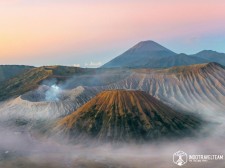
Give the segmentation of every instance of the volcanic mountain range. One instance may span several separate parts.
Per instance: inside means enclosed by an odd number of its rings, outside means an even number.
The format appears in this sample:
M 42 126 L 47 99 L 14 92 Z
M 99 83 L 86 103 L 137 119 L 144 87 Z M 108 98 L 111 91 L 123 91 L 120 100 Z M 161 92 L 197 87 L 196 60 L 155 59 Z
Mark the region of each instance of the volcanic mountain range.
M 224 67 L 216 63 L 210 63 L 206 64 L 202 64 L 187 66 L 179 67 L 175 67 L 167 69 L 160 70 L 142 69 L 135 69 L 131 75 L 127 78 L 107 86 L 105 87 L 108 89 L 138 89 L 143 90 L 160 100 L 174 108 L 187 111 L 194 112 L 201 112 L 212 108 L 218 111 L 224 111 L 225 107 L 224 103 L 225 101 L 225 71 Z
M 204 63 L 215 62 L 225 65 L 225 54 L 209 50 L 205 50 L 193 55 L 179 54 L 176 53 L 168 49 L 153 41 L 142 41 L 137 44 L 122 54 L 107 63 L 102 66 L 104 68 L 119 68 L 123 67 L 123 68 L 127 67 L 132 68 L 166 68 L 176 66 L 180 66 L 196 64 L 200 64 Z
M 0 84 L 0 120 L 7 119 L 23 118 L 32 122 L 36 120 L 56 120 L 60 119 L 57 126 L 63 132 L 80 137 L 86 136 L 108 141 L 130 141 L 128 139 L 143 140 L 171 135 L 181 136 L 184 130 L 191 132 L 195 129 L 200 126 L 200 119 L 191 115 L 196 113 L 205 114 L 205 119 L 208 115 L 213 116 L 212 111 L 225 113 L 225 70 L 223 60 L 225 55 L 211 51 L 204 51 L 194 55 L 177 54 L 152 41 L 145 41 L 139 43 L 123 54 L 99 68 L 94 69 L 73 67 L 57 66 L 31 67 L 25 67 L 13 75 L 8 67 L 4 73 L 5 75 Z M 187 116 L 187 111 L 193 113 Z
M 63 91 L 59 93 L 57 101 L 50 101 L 45 100 L 46 92 L 51 89 L 52 81 L 52 76 L 44 78 L 50 80 L 50 85 L 44 85 L 45 82 L 38 81 L 35 87 L 38 88 L 34 90 L 27 86 L 30 82 L 30 75 L 18 77 L 22 79 L 20 87 L 15 87 L 16 83 L 12 83 L 17 78 L 7 81 L 13 85 L 3 88 L 1 94 L 6 94 L 7 96 L 21 94 L 17 99 L 12 99 L 12 100 L 0 103 L 2 105 L 0 109 L 0 116 L 4 114 L 7 109 L 11 109 L 9 114 L 19 115 L 18 110 L 23 112 L 26 117 L 28 110 L 36 115 L 28 114 L 34 117 L 38 115 L 40 110 L 45 111 L 49 109 L 55 110 L 56 116 L 63 116 L 70 113 L 74 110 L 81 106 L 93 97 L 98 93 L 105 90 L 124 89 L 143 90 L 168 105 L 179 111 L 201 112 L 208 109 L 217 109 L 217 111 L 224 111 L 225 107 L 224 103 L 225 99 L 225 77 L 224 79 L 225 70 L 223 66 L 215 63 L 210 63 L 208 64 L 201 64 L 188 66 L 174 67 L 173 68 L 156 70 L 150 69 L 121 69 L 113 70 L 109 69 L 105 71 L 97 70 L 93 73 L 86 69 L 81 69 L 82 73 L 79 74 L 65 82 L 63 77 L 59 76 L 59 79 L 55 78 L 59 82 L 57 85 L 62 88 Z M 65 109 L 68 112 L 57 113 L 61 109 Z M 50 113 L 44 113 L 43 117 Z M 33 70 L 29 72 L 33 74 Z M 80 98 L 78 98 L 78 93 Z

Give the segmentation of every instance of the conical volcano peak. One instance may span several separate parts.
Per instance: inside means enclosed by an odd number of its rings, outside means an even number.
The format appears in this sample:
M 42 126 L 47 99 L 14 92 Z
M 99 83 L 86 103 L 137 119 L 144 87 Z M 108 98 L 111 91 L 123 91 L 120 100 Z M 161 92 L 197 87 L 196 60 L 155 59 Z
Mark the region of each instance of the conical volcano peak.
M 128 90 L 109 90 L 102 92 L 88 102 L 73 113 L 67 116 L 59 121 L 56 128 L 62 132 L 77 140 L 85 141 L 86 139 L 93 138 L 99 141 L 106 141 L 115 142 L 120 141 L 124 142 L 129 141 L 143 141 L 173 136 L 185 136 L 196 129 L 200 125 L 200 121 L 195 117 L 178 112 L 175 111 L 152 96 L 142 91 Z
M 171 52 L 170 50 L 155 42 L 151 40 L 146 40 L 148 41 L 142 41 L 137 44 L 130 49 L 134 49 L 139 50 L 152 51 L 161 51 L 163 50 Z
M 146 63 L 147 63 L 153 59 L 153 60 L 156 59 L 163 58 L 175 55 L 177 54 L 168 49 L 153 41 L 149 40 L 147 41 L 142 41 L 135 45 L 119 56 L 115 58 L 109 62 L 103 65 L 102 67 L 106 68 L 125 67 L 145 67 Z
M 153 53 L 157 55 L 157 52 L 164 52 L 169 55 L 172 55 L 177 54 L 159 44 L 151 40 L 146 40 L 148 41 L 142 41 L 138 43 L 125 52 L 125 53 L 129 53 L 144 54 L 144 53 L 149 55 L 153 54 Z

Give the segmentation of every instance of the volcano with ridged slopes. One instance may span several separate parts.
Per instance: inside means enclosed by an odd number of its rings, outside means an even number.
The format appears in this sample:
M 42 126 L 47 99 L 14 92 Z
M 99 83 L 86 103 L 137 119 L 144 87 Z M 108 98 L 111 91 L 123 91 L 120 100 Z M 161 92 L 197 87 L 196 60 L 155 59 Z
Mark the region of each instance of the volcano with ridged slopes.
M 99 141 L 121 142 L 142 141 L 151 140 L 170 136 L 175 137 L 179 136 L 182 137 L 188 135 L 197 129 L 200 125 L 201 121 L 193 116 L 175 111 L 155 98 L 142 91 L 128 90 L 108 90 L 102 92 L 88 102 L 73 113 L 60 120 L 57 125 L 57 129 L 64 133 L 69 134 L 70 137 L 83 141 L 86 137 L 93 138 Z

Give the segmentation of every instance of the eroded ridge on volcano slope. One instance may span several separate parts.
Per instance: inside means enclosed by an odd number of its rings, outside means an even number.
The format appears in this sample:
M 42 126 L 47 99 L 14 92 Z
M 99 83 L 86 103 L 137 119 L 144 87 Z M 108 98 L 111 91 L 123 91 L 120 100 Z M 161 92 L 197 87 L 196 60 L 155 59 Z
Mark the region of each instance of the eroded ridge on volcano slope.
M 175 137 L 179 136 L 182 137 L 188 135 L 197 129 L 201 125 L 201 121 L 195 117 L 175 111 L 163 103 L 143 91 L 125 90 L 108 90 L 102 92 L 88 102 L 73 113 L 60 120 L 57 124 L 56 128 L 59 132 L 67 134 L 71 137 L 79 140 L 86 141 L 87 137 L 96 139 L 100 141 L 111 141 L 115 142 L 119 141 L 123 142 L 134 141 L 143 141 L 167 137 Z

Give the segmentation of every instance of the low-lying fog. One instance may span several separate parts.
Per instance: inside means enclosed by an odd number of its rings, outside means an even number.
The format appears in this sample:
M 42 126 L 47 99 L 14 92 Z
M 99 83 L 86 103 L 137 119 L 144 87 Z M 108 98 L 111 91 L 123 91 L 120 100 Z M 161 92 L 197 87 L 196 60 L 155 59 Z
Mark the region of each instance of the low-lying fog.
M 26 129 L 14 128 L 16 127 L 9 128 L 2 125 L 0 127 L 0 168 L 17 167 L 48 167 L 61 168 L 88 167 L 92 168 L 97 167 L 107 167 L 111 168 L 126 167 L 144 168 L 155 167 L 160 168 L 179 167 L 173 163 L 173 153 L 181 150 L 189 154 L 197 155 L 200 154 L 210 155 L 214 154 L 221 155 L 225 155 L 225 133 L 224 124 L 218 124 L 212 131 L 210 135 L 202 135 L 200 132 L 197 138 L 178 139 L 173 141 L 156 142 L 148 144 L 136 145 L 138 144 L 118 144 L 114 145 L 106 144 L 90 145 L 86 144 L 74 145 L 67 143 L 62 138 L 61 140 L 52 138 L 41 137 L 31 133 Z M 200 163 L 186 163 L 183 167 L 212 168 L 210 167 L 225 168 L 225 160 L 216 160 Z M 212 119 L 222 123 L 224 117 L 217 115 Z M 206 125 L 204 128 L 208 129 Z

